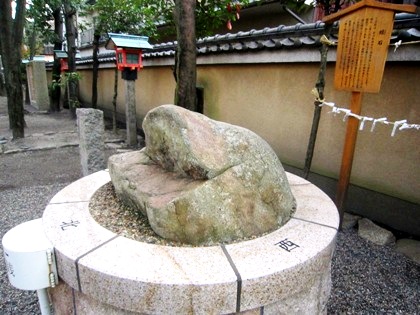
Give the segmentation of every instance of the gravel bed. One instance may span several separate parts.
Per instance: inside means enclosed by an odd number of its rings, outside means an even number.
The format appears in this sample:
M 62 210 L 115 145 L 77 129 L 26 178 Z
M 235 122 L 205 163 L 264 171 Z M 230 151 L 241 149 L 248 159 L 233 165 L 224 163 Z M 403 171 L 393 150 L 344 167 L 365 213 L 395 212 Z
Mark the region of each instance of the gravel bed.
M 123 205 L 118 199 L 112 184 L 108 183 L 103 186 L 95 192 L 89 204 L 89 210 L 94 220 L 104 227 L 122 236 L 138 241 L 161 245 L 171 245 L 175 246 L 180 244 L 165 242 L 165 240 L 159 237 L 151 228 L 146 217 L 140 213 L 129 207 Z
M 370 243 L 360 238 L 355 229 L 339 232 L 336 249 L 332 264 L 332 277 L 333 283 L 331 295 L 328 305 L 328 314 L 420 314 L 420 266 L 394 251 L 393 246 L 378 246 Z M 41 217 L 45 207 L 57 192 L 79 176 L 80 168 L 77 159 L 77 149 L 59 149 L 44 153 L 21 153 L 6 157 L 0 157 L 0 239 L 11 228 L 23 222 Z M 0 315 L 40 314 L 35 293 L 15 289 L 9 284 L 5 270 L 2 247 L 0 247 Z M 29 162 L 36 161 L 35 165 Z
M 52 184 L 52 185 L 28 187 L 6 190 L 0 190 L 0 213 L 1 217 L 0 224 L 0 239 L 9 230 L 19 224 L 31 220 L 40 218 L 45 208 L 49 201 L 56 193 L 68 184 Z M 40 314 L 37 297 L 35 291 L 25 291 L 16 289 L 9 284 L 5 264 L 3 257 L 3 246 L 0 247 L 0 315 L 17 315 Z
M 154 244 L 169 246 L 174 246 L 193 247 L 194 245 L 164 239 L 155 233 L 149 224 L 148 219 L 141 213 L 130 207 L 123 205 L 116 195 L 114 187 L 111 183 L 107 183 L 95 192 L 90 201 L 89 206 L 90 213 L 95 220 L 101 225 L 115 233 L 134 240 Z M 258 235 L 254 235 L 242 238 L 238 238 L 228 243 L 235 243 L 253 239 L 268 234 L 268 232 Z M 221 243 L 209 242 L 199 246 L 215 246 Z
M 333 283 L 331 295 L 328 304 L 328 314 L 399 314 L 410 315 L 420 314 L 420 266 L 394 250 L 393 246 L 378 246 L 359 237 L 356 229 L 349 229 L 339 232 L 335 252 L 332 263 L 332 277 Z

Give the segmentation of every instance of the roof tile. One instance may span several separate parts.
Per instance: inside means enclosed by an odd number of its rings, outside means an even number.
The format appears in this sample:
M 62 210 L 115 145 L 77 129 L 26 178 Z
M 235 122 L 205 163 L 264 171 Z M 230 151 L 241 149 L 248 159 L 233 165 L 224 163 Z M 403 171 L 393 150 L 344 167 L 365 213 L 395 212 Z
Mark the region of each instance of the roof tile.
M 266 49 L 287 49 L 303 47 L 317 47 L 321 45 L 320 38 L 324 31 L 324 23 L 319 21 L 315 23 L 305 24 L 298 24 L 289 26 L 281 25 L 271 28 L 267 27 L 259 30 L 241 31 L 237 33 L 229 33 L 202 38 L 197 40 L 197 55 L 232 52 L 244 52 L 249 50 L 256 51 Z M 420 38 L 420 31 L 416 28 L 420 28 L 420 16 L 411 14 L 402 13 L 396 15 L 394 26 L 394 32 L 391 38 L 391 42 L 394 43 L 400 40 L 405 41 L 418 41 Z M 143 55 L 144 59 L 151 58 L 156 58 L 174 56 L 177 43 L 174 42 L 154 44 L 153 50 L 145 51 Z M 115 61 L 115 52 L 100 53 L 99 62 L 108 62 Z M 337 41 L 338 23 L 335 23 L 331 37 L 331 41 Z M 92 56 L 81 58 L 77 63 L 84 64 L 92 62 Z

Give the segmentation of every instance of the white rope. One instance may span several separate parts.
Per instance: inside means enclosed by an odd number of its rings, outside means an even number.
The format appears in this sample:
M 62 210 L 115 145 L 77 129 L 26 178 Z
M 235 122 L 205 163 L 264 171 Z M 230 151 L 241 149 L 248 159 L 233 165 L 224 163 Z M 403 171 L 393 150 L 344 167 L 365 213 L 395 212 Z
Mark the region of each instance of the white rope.
M 414 41 L 406 42 L 402 42 L 402 40 L 400 40 L 397 42 L 392 44 L 388 44 L 391 46 L 395 46 L 394 51 L 395 53 L 397 49 L 402 45 L 408 45 L 419 44 L 420 42 L 420 41 Z
M 361 132 L 364 128 L 366 121 L 372 122 L 370 131 L 373 132 L 377 123 L 388 125 L 393 125 L 393 130 L 392 128 L 391 136 L 395 136 L 397 130 L 401 131 L 407 129 L 413 129 L 420 130 L 420 124 L 409 124 L 406 119 L 393 122 L 388 120 L 386 117 L 378 118 L 363 116 L 352 113 L 349 109 L 338 107 L 334 103 L 330 102 L 322 101 L 318 106 L 322 107 L 323 106 L 327 106 L 331 108 L 331 113 L 336 114 L 344 113 L 343 122 L 350 116 L 355 118 L 361 121 L 359 128 Z

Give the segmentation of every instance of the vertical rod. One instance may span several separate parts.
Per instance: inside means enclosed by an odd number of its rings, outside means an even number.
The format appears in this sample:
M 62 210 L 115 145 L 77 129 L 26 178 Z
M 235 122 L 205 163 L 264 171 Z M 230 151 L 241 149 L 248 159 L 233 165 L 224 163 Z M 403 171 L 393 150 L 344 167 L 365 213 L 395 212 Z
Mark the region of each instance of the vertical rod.
M 51 308 L 49 300 L 48 293 L 46 288 L 42 289 L 38 289 L 37 292 L 39 302 L 40 310 L 42 315 L 50 315 L 51 313 Z
M 315 145 L 317 137 L 318 129 L 321 116 L 321 112 L 322 108 L 319 106 L 319 102 L 315 101 L 313 120 L 312 124 L 311 131 L 306 154 L 305 163 L 303 170 L 303 178 L 308 179 L 311 167 L 313 157 L 314 153 Z
M 311 167 L 317 136 L 322 107 L 319 106 L 320 102 L 318 99 L 314 103 L 314 113 L 310 136 L 307 149 L 304 168 L 303 169 L 303 178 L 308 179 Z M 320 100 L 324 99 L 325 75 L 327 64 L 328 50 L 329 50 L 328 46 L 325 42 L 321 47 L 320 52 L 321 58 L 320 63 L 320 67 L 316 84 L 316 87 Z M 324 35 L 328 38 L 332 30 L 333 24 L 326 24 L 325 26 Z
M 135 88 L 135 80 L 125 80 L 126 96 L 126 121 L 127 139 L 126 143 L 130 146 L 134 146 L 137 145 L 137 135 L 136 112 Z
M 342 161 L 338 183 L 336 198 L 336 205 L 339 211 L 340 217 L 340 230 L 344 213 L 344 205 L 347 193 L 350 178 L 356 143 L 359 123 L 359 121 L 356 117 L 349 116 L 348 120 L 342 157 Z M 350 109 L 352 113 L 360 115 L 361 111 L 362 93 L 360 92 L 352 92 Z

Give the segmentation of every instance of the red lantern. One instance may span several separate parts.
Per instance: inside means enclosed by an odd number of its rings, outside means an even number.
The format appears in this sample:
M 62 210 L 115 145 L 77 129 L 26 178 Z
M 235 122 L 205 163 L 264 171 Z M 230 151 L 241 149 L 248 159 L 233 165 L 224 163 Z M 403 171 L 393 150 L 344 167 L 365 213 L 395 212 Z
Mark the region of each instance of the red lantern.
M 66 71 L 68 71 L 68 55 L 66 51 L 60 50 L 54 50 L 54 55 L 55 59 L 58 59 L 60 63 L 60 68 L 61 72 Z
M 61 72 L 69 70 L 68 69 L 68 62 L 67 58 L 61 58 L 60 61 L 61 69 L 60 67 Z
M 116 47 L 115 52 L 116 50 L 116 55 L 117 67 L 120 71 L 126 68 L 128 68 L 131 70 L 138 70 L 142 68 L 143 68 L 142 61 L 142 50 L 140 49 L 124 48 L 120 47 Z
M 109 39 L 104 47 L 111 50 L 111 49 L 115 50 L 116 54 L 116 62 L 118 70 L 122 71 L 122 75 L 123 79 L 130 80 L 135 80 L 137 77 L 137 71 L 143 68 L 142 59 L 142 51 L 146 49 L 150 49 L 154 48 L 148 43 L 148 37 L 144 36 L 131 35 L 125 34 L 108 33 Z

